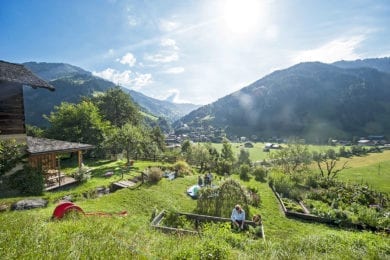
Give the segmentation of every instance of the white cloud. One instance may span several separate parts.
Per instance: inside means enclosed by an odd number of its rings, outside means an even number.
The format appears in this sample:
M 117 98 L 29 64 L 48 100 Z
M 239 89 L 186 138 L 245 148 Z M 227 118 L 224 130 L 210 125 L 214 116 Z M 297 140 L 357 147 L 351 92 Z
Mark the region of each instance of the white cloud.
M 159 24 L 159 28 L 163 31 L 168 32 L 170 32 L 178 28 L 179 27 L 179 23 L 176 22 L 163 19 L 161 19 Z
M 152 82 L 152 75 L 150 74 L 133 73 L 132 71 L 128 70 L 127 70 L 121 72 L 111 68 L 106 68 L 108 69 L 98 72 L 94 71 L 92 72 L 94 76 L 97 76 L 113 82 L 113 83 L 131 88 L 132 89 L 138 90 Z
M 152 55 L 145 55 L 145 60 L 146 60 L 158 63 L 168 63 L 179 60 L 179 56 L 177 52 L 162 52 Z
M 132 15 L 128 15 L 127 20 L 128 24 L 133 27 L 137 25 L 138 24 L 137 19 L 136 17 Z
M 164 71 L 163 73 L 170 74 L 178 74 L 183 73 L 185 69 L 182 67 L 173 67 L 171 68 L 170 68 Z
M 136 61 L 136 59 L 132 53 L 127 53 L 120 59 L 115 60 L 118 61 L 122 64 L 127 64 L 131 67 L 133 67 L 135 65 Z
M 168 101 L 175 103 L 191 103 L 187 100 L 185 100 L 180 97 L 180 90 L 179 90 L 175 88 L 173 89 L 168 89 L 166 92 L 167 95 L 166 95 L 160 99 Z
M 179 60 L 179 53 L 178 51 L 179 49 L 177 45 L 175 40 L 169 38 L 165 38 L 160 40 L 160 46 L 164 47 L 164 49 L 159 52 L 155 54 L 147 54 L 144 56 L 144 60 L 159 64 L 164 63 L 168 63 L 173 62 Z M 176 70 L 175 71 L 170 73 L 181 73 Z
M 168 39 L 170 38 L 166 39 L 162 39 L 160 43 L 161 46 L 166 47 L 170 47 L 176 50 L 178 50 L 179 49 L 177 45 L 176 46 L 176 41 L 172 39 Z
M 318 61 L 322 62 L 331 63 L 340 60 L 352 60 L 360 58 L 360 55 L 356 51 L 362 41 L 366 40 L 364 35 L 357 35 L 349 38 L 339 38 L 331 41 L 317 48 L 308 50 L 300 51 L 292 56 L 292 61 L 295 63 L 310 61 Z

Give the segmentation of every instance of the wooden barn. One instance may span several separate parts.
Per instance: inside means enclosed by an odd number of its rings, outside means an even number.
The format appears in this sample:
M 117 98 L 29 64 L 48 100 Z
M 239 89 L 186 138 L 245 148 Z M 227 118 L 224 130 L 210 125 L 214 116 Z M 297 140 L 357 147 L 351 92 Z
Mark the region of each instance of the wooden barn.
M 22 65 L 3 61 L 0 61 L 0 138 L 7 139 L 15 139 L 19 142 L 26 143 L 26 135 L 24 109 L 23 86 L 29 86 L 33 88 L 45 88 L 54 92 L 55 88 L 48 83 L 36 76 Z
M 3 61 L 0 61 L 0 139 L 15 139 L 18 143 L 26 145 L 26 152 L 28 156 L 28 162 L 30 166 L 42 169 L 46 180 L 54 179 L 61 187 L 61 176 L 58 155 L 64 153 L 74 152 L 78 153 L 78 163 L 80 169 L 82 164 L 82 152 L 93 148 L 92 145 L 68 142 L 63 141 L 40 138 L 27 137 L 26 133 L 25 120 L 23 90 L 24 85 L 34 88 L 44 88 L 52 91 L 56 90 L 53 86 L 36 76 L 22 65 Z M 18 170 L 20 170 L 23 164 L 21 163 L 6 174 L 11 174 Z

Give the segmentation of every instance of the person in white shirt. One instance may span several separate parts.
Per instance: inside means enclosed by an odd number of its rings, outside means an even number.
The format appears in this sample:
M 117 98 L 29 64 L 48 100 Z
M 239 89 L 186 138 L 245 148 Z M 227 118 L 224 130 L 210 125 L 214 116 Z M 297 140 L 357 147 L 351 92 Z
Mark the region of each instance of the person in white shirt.
M 231 215 L 231 219 L 234 225 L 238 228 L 242 230 L 244 229 L 245 219 L 245 212 L 240 205 L 237 204 L 234 208 Z

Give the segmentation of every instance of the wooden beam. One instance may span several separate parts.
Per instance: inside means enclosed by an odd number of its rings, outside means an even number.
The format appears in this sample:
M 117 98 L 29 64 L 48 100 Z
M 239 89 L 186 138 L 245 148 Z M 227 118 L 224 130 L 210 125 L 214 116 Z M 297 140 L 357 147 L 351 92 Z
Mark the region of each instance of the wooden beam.
M 82 155 L 82 151 L 80 150 L 78 150 L 78 166 L 81 171 L 82 165 L 82 158 L 83 160 Z

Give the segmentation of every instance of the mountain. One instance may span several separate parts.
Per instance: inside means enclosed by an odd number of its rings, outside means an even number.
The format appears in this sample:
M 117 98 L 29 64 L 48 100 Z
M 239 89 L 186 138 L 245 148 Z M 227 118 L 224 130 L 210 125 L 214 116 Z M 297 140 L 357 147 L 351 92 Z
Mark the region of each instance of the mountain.
M 53 93 L 40 89 L 24 88 L 25 103 L 26 123 L 38 126 L 45 126 L 49 123 L 43 117 L 44 114 L 48 115 L 54 110 L 54 106 L 58 106 L 63 102 L 78 103 L 83 96 L 90 96 L 97 92 L 103 92 L 110 88 L 115 87 L 114 83 L 92 75 L 92 73 L 72 65 L 61 63 L 46 63 L 29 62 L 22 64 L 27 68 L 40 77 L 50 82 L 56 89 Z M 194 109 L 200 107 L 192 104 L 176 104 L 171 102 L 158 100 L 144 95 L 138 92 L 122 87 L 124 91 L 130 94 L 133 99 L 141 108 L 141 109 L 158 117 L 163 117 L 172 122 L 187 114 Z
M 338 67 L 343 68 L 349 69 L 354 68 L 365 68 L 363 67 L 369 68 L 373 68 L 383 72 L 390 73 L 390 57 L 386 57 L 384 58 L 379 58 L 365 59 L 361 60 L 361 59 L 353 61 L 339 61 L 332 64 Z
M 350 138 L 354 136 L 365 136 L 371 134 L 381 134 L 390 136 L 390 74 L 382 72 L 372 68 L 357 68 L 345 69 L 332 65 L 315 62 L 297 64 L 285 70 L 276 71 L 246 87 L 220 99 L 213 103 L 202 107 L 188 114 L 175 124 L 176 129 L 181 128 L 184 124 L 190 128 L 212 126 L 216 128 L 223 128 L 229 135 L 248 136 L 255 135 L 261 138 L 278 137 L 300 137 L 312 142 L 324 142 L 331 138 Z
M 30 70 L 43 79 L 47 81 L 55 80 L 60 78 L 73 76 L 80 75 L 86 75 L 91 76 L 92 74 L 91 73 L 80 68 L 69 64 L 61 63 L 53 63 L 39 62 L 41 63 L 33 62 L 27 62 L 23 64 L 23 65 Z
M 142 104 L 142 107 L 146 108 L 149 111 L 153 111 L 153 115 L 162 116 L 171 119 L 176 119 L 172 121 L 172 122 L 180 118 L 194 110 L 200 107 L 199 105 L 190 104 L 186 103 L 174 103 L 169 101 L 163 100 L 159 100 L 146 96 L 139 92 L 132 90 L 126 89 L 126 90 L 138 104 Z

